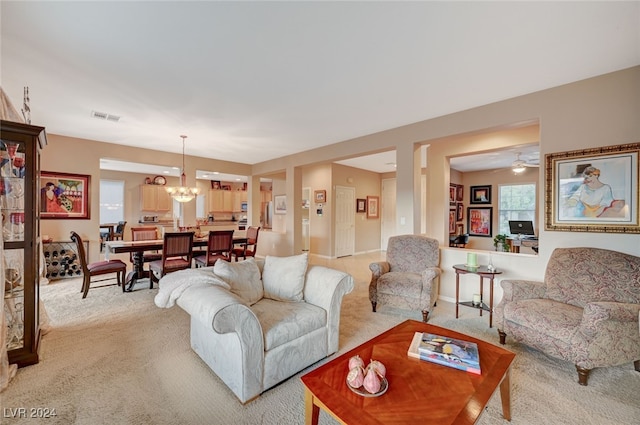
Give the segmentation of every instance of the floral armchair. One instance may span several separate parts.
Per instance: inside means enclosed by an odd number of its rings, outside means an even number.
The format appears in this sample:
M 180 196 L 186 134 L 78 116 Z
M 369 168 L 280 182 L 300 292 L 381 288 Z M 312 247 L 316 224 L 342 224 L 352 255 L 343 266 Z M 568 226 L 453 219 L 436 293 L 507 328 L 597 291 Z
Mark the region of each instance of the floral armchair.
M 522 280 L 502 280 L 501 285 L 504 291 L 503 299 L 496 308 L 495 316 L 501 344 L 505 344 L 506 334 L 511 335 L 514 339 L 552 356 L 574 363 L 578 373 L 578 383 L 586 386 L 590 370 L 596 367 L 613 366 L 633 361 L 635 370 L 640 371 L 640 340 L 639 325 L 640 299 L 640 257 L 609 250 L 594 248 L 556 248 L 551 256 L 545 274 L 544 283 Z
M 386 261 L 371 263 L 369 267 L 372 273 L 369 289 L 369 298 L 371 302 L 373 311 L 376 312 L 377 303 L 381 303 L 412 310 L 418 310 L 422 312 L 423 322 L 427 321 L 429 311 L 436 305 L 441 271 L 439 267 L 440 257 L 439 245 L 438 240 L 419 235 L 400 235 L 389 238 L 386 257 Z

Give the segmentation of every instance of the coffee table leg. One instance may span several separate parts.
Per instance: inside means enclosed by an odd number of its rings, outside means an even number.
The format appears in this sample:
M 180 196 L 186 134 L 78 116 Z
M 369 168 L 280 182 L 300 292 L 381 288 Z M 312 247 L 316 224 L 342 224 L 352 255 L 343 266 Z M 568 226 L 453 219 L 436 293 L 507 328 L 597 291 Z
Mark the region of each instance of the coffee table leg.
M 319 407 L 313 402 L 314 398 L 313 394 L 305 387 L 305 425 L 317 425 L 319 420 Z
M 503 412 L 503 416 L 507 421 L 511 421 L 510 402 L 510 370 L 507 370 L 500 385 L 500 392 Z

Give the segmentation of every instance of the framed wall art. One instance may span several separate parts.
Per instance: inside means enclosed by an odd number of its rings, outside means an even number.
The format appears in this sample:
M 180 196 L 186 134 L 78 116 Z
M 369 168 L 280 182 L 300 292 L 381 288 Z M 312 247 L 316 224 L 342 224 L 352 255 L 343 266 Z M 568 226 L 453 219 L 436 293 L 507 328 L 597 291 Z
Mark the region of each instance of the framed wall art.
M 286 195 L 276 195 L 273 197 L 274 201 L 274 214 L 286 214 L 287 210 L 286 199 Z
M 379 197 L 377 196 L 367 196 L 367 203 L 366 210 L 367 218 L 375 218 L 375 219 L 379 218 Z
M 457 193 L 456 185 L 454 184 L 450 184 L 449 191 L 449 199 L 450 205 L 455 205 L 456 201 L 456 191 Z
M 314 194 L 315 203 L 325 203 L 326 201 L 326 190 L 316 190 L 315 189 Z
M 90 175 L 75 174 L 54 172 L 41 171 L 40 178 L 41 195 L 40 212 L 40 218 L 45 219 L 90 219 Z
M 464 207 L 462 202 L 456 204 L 456 221 L 462 221 L 463 219 L 463 215 Z
M 491 188 L 490 184 L 485 186 L 470 186 L 470 204 L 491 204 Z
M 357 199 L 356 202 L 356 212 L 359 213 L 365 213 L 366 211 L 366 203 L 367 203 L 366 199 Z
M 463 193 L 464 195 L 464 186 L 462 185 L 456 185 L 456 202 L 463 202 L 464 198 Z
M 555 231 L 625 233 L 640 233 L 639 206 L 638 202 L 639 190 L 639 178 L 638 174 L 640 143 L 627 144 L 547 154 L 545 170 L 545 229 Z
M 456 230 L 456 208 L 450 208 L 449 213 L 449 234 L 451 235 L 455 234 Z
M 491 237 L 492 235 L 492 207 L 467 207 L 467 228 L 470 236 Z

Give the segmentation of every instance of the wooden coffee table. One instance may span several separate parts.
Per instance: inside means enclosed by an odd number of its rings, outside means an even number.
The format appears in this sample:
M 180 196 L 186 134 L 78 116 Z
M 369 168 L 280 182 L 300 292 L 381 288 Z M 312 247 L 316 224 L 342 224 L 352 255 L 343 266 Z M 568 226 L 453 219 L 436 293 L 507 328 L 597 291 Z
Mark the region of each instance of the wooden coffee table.
M 318 424 L 319 408 L 324 409 L 342 423 L 358 425 L 371 424 L 472 424 L 476 422 L 492 395 L 499 385 L 504 419 L 510 420 L 510 394 L 509 371 L 515 354 L 502 348 L 460 333 L 414 320 L 408 320 L 304 375 L 301 379 L 305 387 L 305 424 Z M 478 375 L 448 367 L 409 357 L 407 351 L 415 332 L 428 332 L 474 342 L 478 345 L 482 375 Z M 357 354 L 368 364 L 371 359 L 379 360 L 387 367 L 388 391 L 377 397 L 364 397 L 353 392 L 346 384 L 349 358 Z

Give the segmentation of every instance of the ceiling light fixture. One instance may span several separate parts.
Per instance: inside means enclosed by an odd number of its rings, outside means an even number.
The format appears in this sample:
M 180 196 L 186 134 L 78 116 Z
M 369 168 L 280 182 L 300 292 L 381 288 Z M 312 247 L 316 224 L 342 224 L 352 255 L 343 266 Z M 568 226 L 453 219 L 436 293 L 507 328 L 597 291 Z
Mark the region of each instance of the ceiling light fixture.
M 516 166 L 512 168 L 512 170 L 514 173 L 519 174 L 525 171 L 526 169 L 526 167 L 522 166 Z
M 191 201 L 196 197 L 200 190 L 196 187 L 187 187 L 186 181 L 185 166 L 185 154 L 184 152 L 186 135 L 181 135 L 183 147 L 182 158 L 182 164 L 181 181 L 179 187 L 167 187 L 166 189 L 169 194 L 177 201 L 182 203 Z

